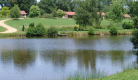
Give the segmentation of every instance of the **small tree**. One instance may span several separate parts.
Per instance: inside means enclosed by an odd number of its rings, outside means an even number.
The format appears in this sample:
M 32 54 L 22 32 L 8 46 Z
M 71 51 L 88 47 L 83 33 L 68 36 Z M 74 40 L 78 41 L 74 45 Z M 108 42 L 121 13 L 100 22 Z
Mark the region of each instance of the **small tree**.
M 10 12 L 9 8 L 5 6 L 3 7 L 2 8 L 0 12 L 2 15 L 6 17 Z
M 25 31 L 25 28 L 23 24 L 22 31 Z
M 30 11 L 29 16 L 29 17 L 33 18 L 34 17 L 38 17 L 40 14 L 40 10 L 38 6 L 36 6 L 32 5 L 29 11 Z
M 49 36 L 53 36 L 57 35 L 58 31 L 57 28 L 56 28 L 52 26 L 47 30 L 47 35 Z
M 16 5 L 10 10 L 10 14 L 11 18 L 19 18 L 21 15 L 19 7 Z
M 56 15 L 60 18 L 64 16 L 65 14 L 65 12 L 63 10 L 59 9 L 58 9 L 56 14 L 58 14 Z
M 118 32 L 117 27 L 113 26 L 110 28 L 110 33 L 113 35 L 117 35 Z

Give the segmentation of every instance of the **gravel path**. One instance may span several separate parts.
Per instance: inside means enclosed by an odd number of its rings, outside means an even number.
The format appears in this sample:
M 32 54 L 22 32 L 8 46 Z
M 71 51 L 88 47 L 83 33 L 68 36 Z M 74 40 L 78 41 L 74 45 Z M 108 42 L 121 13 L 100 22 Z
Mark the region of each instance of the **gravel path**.
M 6 28 L 7 30 L 3 32 L 0 32 L 1 33 L 12 33 L 17 32 L 17 29 L 14 28 L 5 24 L 4 22 L 12 19 L 7 19 L 5 20 L 1 20 L 0 22 L 0 26 Z

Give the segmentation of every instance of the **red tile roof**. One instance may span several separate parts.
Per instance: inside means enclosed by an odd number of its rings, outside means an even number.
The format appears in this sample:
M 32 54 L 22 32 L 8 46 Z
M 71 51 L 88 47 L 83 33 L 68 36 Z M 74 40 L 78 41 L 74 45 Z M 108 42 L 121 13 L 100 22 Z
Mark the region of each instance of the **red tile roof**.
M 105 16 L 105 13 L 103 12 L 100 13 L 102 14 L 100 15 Z M 99 12 L 96 13 L 99 14 Z
M 71 15 L 72 16 L 76 14 L 75 12 L 65 12 L 66 15 Z
M 28 14 L 26 12 L 22 10 L 21 12 L 20 10 L 21 14 Z
M 129 18 L 131 16 L 127 14 L 123 14 L 124 17 Z

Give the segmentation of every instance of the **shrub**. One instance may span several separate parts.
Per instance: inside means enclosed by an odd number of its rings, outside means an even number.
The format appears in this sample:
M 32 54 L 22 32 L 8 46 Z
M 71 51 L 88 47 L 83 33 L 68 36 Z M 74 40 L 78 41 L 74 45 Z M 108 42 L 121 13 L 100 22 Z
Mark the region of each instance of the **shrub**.
M 95 25 L 96 26 L 92 26 L 96 29 L 106 29 L 107 27 Z
M 65 12 L 63 10 L 59 9 L 58 9 L 56 13 L 59 18 L 63 17 L 65 14 Z
M 0 18 L 3 18 L 4 17 L 1 13 L 0 16 Z
M 38 23 L 36 26 L 36 36 L 41 36 L 45 35 L 46 31 L 44 27 L 41 23 Z
M 134 28 L 134 26 L 132 22 L 124 22 L 122 26 L 124 29 L 130 29 Z
M 47 30 L 47 35 L 49 36 L 53 36 L 57 35 L 58 31 L 57 28 L 56 28 L 52 26 Z
M 26 35 L 37 36 L 41 36 L 45 35 L 46 31 L 44 27 L 41 23 L 38 23 L 36 27 L 29 27 L 27 30 L 27 31 Z
M 23 24 L 22 31 L 25 31 L 25 28 Z
M 40 14 L 40 10 L 38 6 L 32 5 L 29 10 L 29 17 L 33 18 L 34 17 L 38 17 Z
M 75 31 L 77 31 L 79 29 L 79 25 L 76 24 L 73 26 Z
M 72 27 L 63 27 L 59 28 L 59 31 L 73 31 L 75 29 Z
M 30 27 L 34 27 L 34 23 L 30 23 L 29 26 Z
M 45 18 L 54 18 L 53 15 L 54 14 L 50 14 L 46 13 L 47 14 L 44 14 L 40 17 Z
M 114 26 L 110 28 L 110 33 L 113 35 L 117 35 L 118 29 L 117 31 L 117 27 Z
M 89 30 L 89 35 L 93 35 L 94 34 L 94 30 L 95 29 L 91 28 Z

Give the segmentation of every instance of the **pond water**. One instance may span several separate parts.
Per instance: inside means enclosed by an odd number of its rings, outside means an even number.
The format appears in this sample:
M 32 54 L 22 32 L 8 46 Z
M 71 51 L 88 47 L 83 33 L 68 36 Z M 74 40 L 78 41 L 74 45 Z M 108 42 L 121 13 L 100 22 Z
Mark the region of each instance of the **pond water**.
M 64 77 L 67 77 L 76 73 L 81 73 L 86 72 L 90 73 L 94 71 L 100 72 L 99 71 L 103 72 L 107 75 L 115 74 L 115 73 L 123 71 L 124 67 L 125 67 L 132 64 L 136 62 L 137 58 L 132 52 L 133 45 L 132 44 L 129 40 L 131 36 L 87 36 L 85 37 L 76 37 L 70 38 L 66 37 L 48 38 L 0 38 L 0 79 L 3 80 L 41 80 L 48 79 L 46 80 L 56 79 L 60 79 Z

